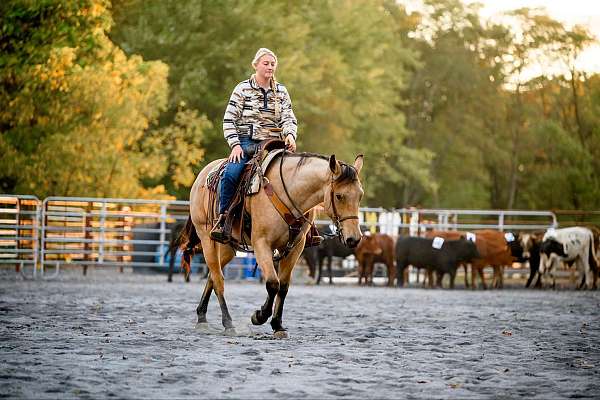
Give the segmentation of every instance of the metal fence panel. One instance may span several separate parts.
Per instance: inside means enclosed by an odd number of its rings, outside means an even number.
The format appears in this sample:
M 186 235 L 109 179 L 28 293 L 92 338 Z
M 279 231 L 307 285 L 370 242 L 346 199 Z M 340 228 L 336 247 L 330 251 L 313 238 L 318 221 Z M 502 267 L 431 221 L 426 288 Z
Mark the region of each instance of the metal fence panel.
M 40 201 L 37 197 L 28 195 L 0 195 L 0 264 L 11 264 L 15 265 L 17 270 L 24 274 L 24 266 L 33 266 L 33 274 L 35 277 L 39 251 L 39 223 Z
M 49 197 L 43 201 L 41 213 L 41 234 L 40 257 L 42 268 L 47 264 L 55 265 L 72 264 L 81 265 L 85 268 L 91 265 L 106 266 L 168 268 L 165 258 L 171 236 L 175 233 L 177 225 L 181 226 L 187 220 L 189 203 L 185 201 L 123 199 L 107 198 L 87 198 Z

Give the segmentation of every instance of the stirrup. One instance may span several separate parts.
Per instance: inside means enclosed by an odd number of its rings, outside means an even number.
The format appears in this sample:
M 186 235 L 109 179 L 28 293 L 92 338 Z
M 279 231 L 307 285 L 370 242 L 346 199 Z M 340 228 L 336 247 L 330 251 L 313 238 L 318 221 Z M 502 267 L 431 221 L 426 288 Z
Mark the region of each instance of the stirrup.
M 210 233 L 210 238 L 213 240 L 218 242 L 222 244 L 226 244 L 230 242 L 231 236 L 226 233 L 225 228 L 226 214 L 220 214 L 218 219 Z

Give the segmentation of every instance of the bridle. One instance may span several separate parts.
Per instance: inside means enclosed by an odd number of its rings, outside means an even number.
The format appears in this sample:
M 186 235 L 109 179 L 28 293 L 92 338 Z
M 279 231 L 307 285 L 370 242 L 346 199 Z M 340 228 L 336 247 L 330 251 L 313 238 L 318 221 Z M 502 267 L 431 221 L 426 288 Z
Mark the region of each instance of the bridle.
M 333 174 L 330 183 L 331 188 L 330 193 L 330 199 L 331 207 L 333 214 L 332 219 L 336 228 L 336 233 L 339 240 L 343 243 L 343 229 L 341 223 L 346 220 L 353 219 L 358 220 L 360 218 L 356 215 L 351 215 L 340 217 L 335 204 L 335 200 L 334 181 Z
M 358 215 L 352 215 L 340 217 L 335 204 L 334 178 L 332 173 L 330 184 L 331 189 L 330 192 L 330 201 L 333 214 L 332 220 L 336 228 L 336 235 L 342 244 L 343 242 L 343 229 L 341 223 L 346 220 L 353 219 L 359 220 Z M 303 224 L 304 222 L 311 223 L 299 209 L 291 197 L 286 186 L 282 170 L 283 160 L 285 156 L 286 152 L 284 151 L 281 156 L 279 166 L 279 175 L 285 193 L 293 208 L 300 216 L 296 218 L 296 224 Z M 280 212 L 290 227 L 292 225 L 284 215 Z M 293 218 L 293 214 L 290 209 L 290 213 Z

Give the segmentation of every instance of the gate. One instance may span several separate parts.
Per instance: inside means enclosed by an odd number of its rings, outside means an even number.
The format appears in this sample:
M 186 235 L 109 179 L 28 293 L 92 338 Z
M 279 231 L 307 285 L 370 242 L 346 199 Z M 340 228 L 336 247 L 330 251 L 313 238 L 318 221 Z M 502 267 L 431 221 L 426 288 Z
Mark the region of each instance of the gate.
M 29 195 L 0 195 L 0 264 L 13 264 L 18 272 L 25 276 L 25 266 L 32 266 L 32 276 L 36 276 L 38 262 L 39 248 L 38 246 L 39 242 L 38 237 L 40 228 L 39 223 L 40 201 L 37 197 Z
M 47 265 L 53 265 L 58 272 L 61 265 L 74 264 L 83 266 L 85 275 L 89 266 L 117 266 L 122 272 L 124 267 L 151 268 L 167 268 L 166 254 L 174 225 L 187 221 L 189 203 L 185 201 L 90 198 L 50 197 L 43 201 L 41 212 L 41 228 L 40 263 L 42 272 Z

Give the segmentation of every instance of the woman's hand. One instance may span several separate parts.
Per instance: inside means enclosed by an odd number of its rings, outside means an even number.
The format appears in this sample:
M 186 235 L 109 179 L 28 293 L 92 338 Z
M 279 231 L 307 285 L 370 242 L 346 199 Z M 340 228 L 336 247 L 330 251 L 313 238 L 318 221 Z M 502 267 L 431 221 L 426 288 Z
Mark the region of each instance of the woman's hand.
M 240 162 L 243 155 L 243 150 L 239 144 L 236 144 L 232 149 L 230 154 L 228 158 L 228 161 L 234 163 L 238 163 Z
M 292 134 L 288 134 L 285 138 L 285 141 L 286 149 L 292 152 L 295 152 L 296 150 L 296 143 L 294 138 Z

